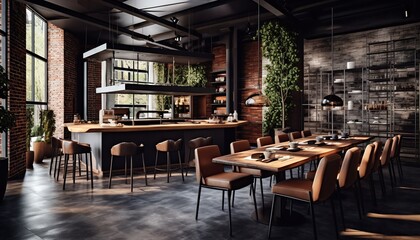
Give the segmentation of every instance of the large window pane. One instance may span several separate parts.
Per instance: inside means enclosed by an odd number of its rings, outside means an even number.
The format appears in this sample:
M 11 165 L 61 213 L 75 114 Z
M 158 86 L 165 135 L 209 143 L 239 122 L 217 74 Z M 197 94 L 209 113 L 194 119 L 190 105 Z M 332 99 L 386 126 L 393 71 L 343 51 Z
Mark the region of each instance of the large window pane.
M 34 71 L 34 75 L 35 79 L 34 78 L 35 84 L 35 101 L 40 102 L 45 102 L 47 101 L 46 82 L 46 64 L 43 60 L 35 59 Z
M 32 12 L 28 9 L 26 9 L 26 49 L 28 50 L 32 50 Z
M 35 53 L 43 57 L 46 57 L 46 22 L 39 17 L 35 15 L 35 31 L 34 35 L 35 34 L 34 38 L 35 40 L 34 45 L 35 43 L 34 49 L 35 47 Z
M 28 55 L 26 55 L 26 101 L 32 101 L 33 97 L 33 93 L 32 89 L 33 89 L 32 79 L 33 74 L 32 67 L 32 57 Z

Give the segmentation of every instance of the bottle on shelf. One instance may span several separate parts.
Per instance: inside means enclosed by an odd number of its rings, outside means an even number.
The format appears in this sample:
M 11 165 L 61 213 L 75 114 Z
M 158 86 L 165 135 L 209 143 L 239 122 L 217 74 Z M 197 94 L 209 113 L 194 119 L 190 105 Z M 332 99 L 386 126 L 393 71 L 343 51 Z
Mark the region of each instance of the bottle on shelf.
M 233 120 L 236 121 L 238 121 L 238 114 L 236 110 L 234 110 L 233 116 Z

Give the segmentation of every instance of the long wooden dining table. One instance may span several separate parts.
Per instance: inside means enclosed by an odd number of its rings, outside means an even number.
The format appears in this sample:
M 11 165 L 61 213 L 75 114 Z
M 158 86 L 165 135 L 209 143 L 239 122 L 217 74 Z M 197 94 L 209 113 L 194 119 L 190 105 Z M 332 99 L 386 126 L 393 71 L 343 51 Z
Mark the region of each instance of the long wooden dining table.
M 373 139 L 373 136 L 353 136 L 346 138 L 341 138 L 334 140 L 329 139 L 319 143 L 310 144 L 308 141 L 314 141 L 318 135 L 314 135 L 309 137 L 298 139 L 294 142 L 298 142 L 298 149 L 289 149 L 289 142 L 279 143 L 232 154 L 215 157 L 212 162 L 227 165 L 245 167 L 259 169 L 274 172 L 276 175 L 276 182 L 281 181 L 285 179 L 285 170 L 295 168 L 311 161 L 320 159 L 325 156 L 344 151 L 352 147 L 367 143 Z M 267 218 L 269 211 L 265 210 L 258 212 L 261 223 L 268 223 L 268 218 Z M 264 151 L 271 151 L 271 156 L 267 159 L 262 159 L 257 157 L 258 155 L 263 156 Z M 279 213 L 277 216 L 277 223 L 282 224 L 279 216 L 285 216 Z M 286 221 L 290 224 L 290 219 Z M 323 136 L 327 138 L 329 136 Z

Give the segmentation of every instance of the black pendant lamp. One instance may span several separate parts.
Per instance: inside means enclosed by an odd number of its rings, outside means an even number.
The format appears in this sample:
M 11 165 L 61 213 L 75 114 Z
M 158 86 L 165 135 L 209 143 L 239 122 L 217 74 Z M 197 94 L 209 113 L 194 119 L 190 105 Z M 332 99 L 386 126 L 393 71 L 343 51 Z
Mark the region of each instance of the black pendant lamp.
M 321 106 L 326 110 L 337 110 L 342 108 L 344 104 L 342 99 L 334 93 L 334 88 L 333 84 L 334 78 L 334 55 L 333 28 L 334 24 L 333 23 L 333 7 L 331 10 L 331 58 L 332 62 L 331 69 L 331 79 L 332 83 L 331 88 L 331 94 L 328 95 L 323 98 L 321 102 Z

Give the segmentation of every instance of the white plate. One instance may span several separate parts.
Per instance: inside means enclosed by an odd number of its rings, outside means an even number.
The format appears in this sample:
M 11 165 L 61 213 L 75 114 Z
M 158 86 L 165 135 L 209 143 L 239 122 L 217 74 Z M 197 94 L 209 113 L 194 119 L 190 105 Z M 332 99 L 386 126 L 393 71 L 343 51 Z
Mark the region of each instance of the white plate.
M 348 93 L 362 93 L 362 91 L 360 90 L 353 90 Z
M 352 121 L 349 121 L 346 123 L 350 124 L 354 124 L 356 122 Z
M 334 83 L 343 83 L 344 81 L 344 79 L 335 79 Z
M 363 124 L 363 122 L 355 122 L 355 124 Z

